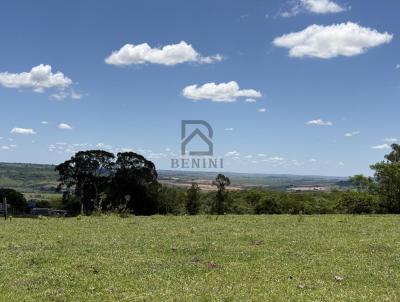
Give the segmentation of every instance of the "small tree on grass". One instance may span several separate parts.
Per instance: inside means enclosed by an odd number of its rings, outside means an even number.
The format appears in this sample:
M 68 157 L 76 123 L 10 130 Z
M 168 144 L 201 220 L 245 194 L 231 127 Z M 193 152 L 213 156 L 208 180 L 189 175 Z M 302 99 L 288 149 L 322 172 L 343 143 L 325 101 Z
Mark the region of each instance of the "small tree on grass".
M 187 190 L 186 208 L 186 212 L 190 215 L 196 215 L 199 211 L 200 204 L 199 199 L 199 193 L 200 189 L 197 183 L 192 183 L 191 187 Z
M 230 179 L 224 175 L 222 174 L 218 174 L 214 182 L 213 183 L 217 188 L 217 190 L 213 212 L 219 215 L 223 215 L 226 211 L 227 210 L 227 206 L 228 194 L 226 190 L 226 187 L 230 185 Z

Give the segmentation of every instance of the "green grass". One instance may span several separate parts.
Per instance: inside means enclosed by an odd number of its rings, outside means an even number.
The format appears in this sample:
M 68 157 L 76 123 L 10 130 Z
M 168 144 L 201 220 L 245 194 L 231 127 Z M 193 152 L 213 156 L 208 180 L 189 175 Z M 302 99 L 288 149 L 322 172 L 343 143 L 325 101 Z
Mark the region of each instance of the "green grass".
M 162 216 L 121 218 L 117 216 L 37 219 L 15 219 L 0 222 L 0 301 L 238 301 L 400 301 L 400 216 L 347 216 L 339 215 L 298 217 L 298 216 L 207 216 L 185 217 Z

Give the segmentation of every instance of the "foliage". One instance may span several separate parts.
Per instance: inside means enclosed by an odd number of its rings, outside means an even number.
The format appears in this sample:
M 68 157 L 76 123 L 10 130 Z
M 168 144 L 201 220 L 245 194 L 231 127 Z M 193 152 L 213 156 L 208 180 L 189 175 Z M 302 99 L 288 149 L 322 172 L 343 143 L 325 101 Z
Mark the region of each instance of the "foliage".
M 19 192 L 13 189 L 0 189 L 0 203 L 3 203 L 3 198 L 6 198 L 7 202 L 11 207 L 14 210 L 21 213 L 24 213 L 28 211 L 28 205 L 26 200 L 24 196 Z
M 371 193 L 375 191 L 376 187 L 375 180 L 371 177 L 367 177 L 361 174 L 350 177 L 350 181 L 354 187 L 355 187 L 358 192 L 369 192 Z
M 228 192 L 226 191 L 226 187 L 230 185 L 230 179 L 224 175 L 222 174 L 218 174 L 213 184 L 217 187 L 217 191 L 215 199 L 215 203 L 213 207 L 213 213 L 214 213 L 218 215 L 222 215 L 227 211 L 228 207 Z
M 73 196 L 73 205 L 78 201 L 80 205 L 80 213 L 91 214 L 94 210 L 99 211 L 104 207 L 108 210 L 121 208 L 121 205 L 138 215 L 147 215 L 157 213 L 158 209 L 157 200 L 158 185 L 157 180 L 157 173 L 154 164 L 138 154 L 131 152 L 118 153 L 116 160 L 114 154 L 101 150 L 91 150 L 77 152 L 72 158 L 57 166 L 56 170 L 59 174 L 59 182 L 58 190 L 63 192 L 65 204 L 70 203 Z
M 400 213 L 400 162 L 380 162 L 370 167 L 375 171 L 375 176 L 377 183 L 377 188 L 379 196 L 382 198 L 381 206 L 385 208 L 388 212 L 393 213 Z
M 361 192 L 347 191 L 341 197 L 339 202 L 338 207 L 343 213 L 356 214 L 369 214 L 379 212 L 379 204 L 377 196 L 375 196 L 365 192 Z
M 196 183 L 192 183 L 191 187 L 187 190 L 186 197 L 186 213 L 190 215 L 194 215 L 198 214 L 200 205 L 199 197 L 200 191 L 199 187 Z

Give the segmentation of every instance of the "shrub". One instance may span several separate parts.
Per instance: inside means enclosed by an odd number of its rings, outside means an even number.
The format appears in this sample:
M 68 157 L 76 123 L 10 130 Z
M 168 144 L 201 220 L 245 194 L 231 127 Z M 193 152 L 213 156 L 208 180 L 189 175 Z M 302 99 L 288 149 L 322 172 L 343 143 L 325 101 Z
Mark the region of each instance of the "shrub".
M 365 192 L 360 192 L 348 191 L 343 193 L 339 201 L 338 207 L 341 212 L 352 214 L 364 214 L 375 213 L 379 211 L 378 199 L 376 196 L 369 194 Z

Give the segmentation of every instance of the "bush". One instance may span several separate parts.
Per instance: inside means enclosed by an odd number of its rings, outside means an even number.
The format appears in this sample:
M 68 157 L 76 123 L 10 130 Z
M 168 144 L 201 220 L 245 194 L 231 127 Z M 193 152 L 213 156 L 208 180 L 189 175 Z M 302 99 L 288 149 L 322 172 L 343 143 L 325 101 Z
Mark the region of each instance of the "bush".
M 255 213 L 258 214 L 281 214 L 282 212 L 282 205 L 281 198 L 276 194 L 270 194 L 272 195 L 267 195 L 262 197 L 258 202 L 255 207 Z
M 375 213 L 380 211 L 378 200 L 376 196 L 369 194 L 365 192 L 361 192 L 347 191 L 341 197 L 339 201 L 338 207 L 340 211 L 344 213 L 355 214 L 366 214 Z

